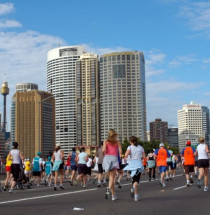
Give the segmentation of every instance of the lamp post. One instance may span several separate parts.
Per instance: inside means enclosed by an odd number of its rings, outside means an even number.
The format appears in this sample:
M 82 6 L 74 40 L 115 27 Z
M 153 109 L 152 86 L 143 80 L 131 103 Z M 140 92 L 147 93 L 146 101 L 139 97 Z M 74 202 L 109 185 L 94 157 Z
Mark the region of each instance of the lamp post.
M 41 144 L 41 130 L 40 132 L 41 126 L 40 127 L 41 119 L 40 121 L 41 115 L 41 106 L 42 102 L 43 102 L 51 98 L 56 97 L 63 96 L 63 94 L 55 94 L 57 95 L 52 95 L 39 101 L 38 102 L 39 105 L 38 110 L 39 108 L 38 115 L 38 136 L 39 150 L 41 153 L 41 147 L 42 149 Z

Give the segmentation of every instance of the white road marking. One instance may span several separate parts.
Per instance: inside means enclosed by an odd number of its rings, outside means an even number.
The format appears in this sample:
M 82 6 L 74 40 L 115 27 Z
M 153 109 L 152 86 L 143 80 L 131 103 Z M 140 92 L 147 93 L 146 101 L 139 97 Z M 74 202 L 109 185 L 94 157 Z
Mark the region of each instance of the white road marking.
M 183 188 L 187 188 L 185 184 L 184 186 L 182 186 L 172 189 L 174 190 L 178 190 Z M 191 184 L 190 186 L 192 186 Z
M 59 196 L 72 194 L 85 192 L 98 190 L 98 188 L 94 188 L 90 189 L 76 191 L 72 191 L 70 192 L 60 193 L 54 194 L 41 196 L 33 197 L 26 198 L 14 200 L 2 202 L 0 202 L 0 205 L 11 203 L 13 203 L 25 201 L 39 199 L 53 197 Z M 145 181 L 140 181 L 140 183 L 148 183 L 152 183 L 152 181 L 150 182 L 147 180 Z M 124 186 L 131 185 L 131 183 L 126 183 L 128 184 L 123 184 L 120 186 Z M 177 177 L 184 175 L 182 174 L 178 175 L 174 176 Z M 155 179 L 155 181 L 158 180 L 160 179 Z M 176 187 L 175 189 L 177 189 Z M 181 189 L 180 187 L 179 189 Z M 12 193 L 11 195 L 13 195 Z

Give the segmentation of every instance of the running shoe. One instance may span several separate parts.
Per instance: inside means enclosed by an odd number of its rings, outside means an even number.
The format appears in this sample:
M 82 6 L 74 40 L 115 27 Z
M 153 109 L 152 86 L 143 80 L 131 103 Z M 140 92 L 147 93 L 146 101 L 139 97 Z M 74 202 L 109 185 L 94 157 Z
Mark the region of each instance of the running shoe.
M 165 187 L 166 186 L 165 182 L 162 182 L 162 187 Z
M 164 178 L 168 181 L 169 181 L 169 177 Z
M 151 178 L 149 178 L 149 183 L 151 180 Z
M 73 185 L 73 181 L 71 179 L 69 182 L 72 187 Z
M 185 186 L 189 187 L 190 186 L 190 182 L 188 181 L 187 180 L 187 185 Z
M 6 186 L 2 188 L 4 189 L 2 190 L 7 191 L 7 187 Z
M 88 186 L 86 185 L 81 186 L 84 188 L 85 188 Z
M 205 186 L 204 189 L 204 191 L 208 191 L 208 186 Z
M 115 193 L 113 196 L 112 194 L 112 201 L 118 200 L 117 199 L 117 197 Z
M 108 199 L 110 194 L 110 192 L 109 188 L 106 188 L 105 199 Z
M 57 191 L 57 187 L 54 186 L 54 191 Z
M 190 183 L 192 184 L 194 182 L 192 176 L 190 179 Z
M 118 182 L 115 184 L 117 184 L 119 189 L 121 189 L 121 185 L 120 182 L 116 181 Z
M 134 198 L 134 188 L 131 188 L 130 193 L 131 198 Z
M 60 185 L 60 188 L 63 189 L 64 189 L 63 185 Z
M 139 201 L 140 199 L 139 195 L 135 195 L 134 200 L 135 201 Z
M 9 189 L 9 193 L 13 193 L 12 194 L 16 192 L 12 189 Z
M 197 184 L 198 188 L 201 188 L 201 181 L 199 180 L 198 179 Z
M 97 185 L 99 187 L 101 187 L 101 183 L 99 181 Z

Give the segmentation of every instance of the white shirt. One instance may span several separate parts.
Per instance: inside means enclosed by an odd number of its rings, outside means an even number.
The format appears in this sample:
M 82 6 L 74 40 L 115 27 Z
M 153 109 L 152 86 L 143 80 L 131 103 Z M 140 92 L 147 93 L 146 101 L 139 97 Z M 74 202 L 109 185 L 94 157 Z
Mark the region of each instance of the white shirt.
M 208 155 L 205 149 L 206 149 L 206 144 L 200 144 L 197 146 L 198 156 L 198 160 L 203 159 L 208 159 Z
M 87 167 L 91 167 L 92 163 L 92 159 L 90 157 L 87 163 L 86 162 Z
M 55 157 L 55 161 L 62 161 L 60 150 L 59 150 L 56 152 L 55 150 L 54 155 Z
M 11 149 L 12 163 L 13 164 L 20 164 L 20 151 L 17 149 L 13 149 L 12 151 Z
M 144 152 L 144 150 L 142 146 L 138 145 L 136 146 L 132 145 L 128 147 L 127 150 L 130 150 L 130 159 L 133 160 L 141 160 L 143 152 Z

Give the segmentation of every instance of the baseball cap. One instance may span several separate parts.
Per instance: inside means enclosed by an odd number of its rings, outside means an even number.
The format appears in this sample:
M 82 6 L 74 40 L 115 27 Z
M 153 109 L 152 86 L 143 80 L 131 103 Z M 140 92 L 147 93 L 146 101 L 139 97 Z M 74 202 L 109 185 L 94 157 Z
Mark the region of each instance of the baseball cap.
M 56 147 L 60 147 L 61 145 L 62 144 L 58 143 L 57 142 Z
M 160 142 L 159 147 L 164 147 L 164 145 L 165 144 L 161 143 Z
M 37 155 L 40 156 L 41 156 L 41 152 L 37 152 Z
M 187 146 L 191 146 L 191 141 L 187 141 L 186 144 Z

